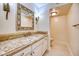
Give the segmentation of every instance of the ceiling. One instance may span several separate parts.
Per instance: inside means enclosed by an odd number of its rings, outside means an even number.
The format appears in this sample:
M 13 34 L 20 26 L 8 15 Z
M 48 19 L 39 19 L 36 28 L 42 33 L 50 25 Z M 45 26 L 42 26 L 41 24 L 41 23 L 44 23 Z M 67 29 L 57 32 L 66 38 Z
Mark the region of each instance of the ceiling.
M 63 5 L 59 7 L 54 8 L 59 12 L 56 13 L 59 13 L 55 16 L 60 16 L 67 15 L 72 5 L 73 4 L 65 4 L 67 5 Z M 52 10 L 53 9 L 50 9 L 50 13 Z
M 48 5 L 48 3 L 34 3 L 34 5 L 38 8 L 40 8 L 44 6 Z
M 66 3 L 34 3 L 32 4 L 37 10 L 43 8 L 41 9 L 45 9 L 46 6 L 47 8 L 48 9 L 55 8 L 65 4 L 68 4 Z
M 46 6 L 48 9 L 60 6 L 64 4 L 65 3 L 28 3 L 26 4 L 25 2 L 25 5 L 28 5 L 32 6 L 34 8 L 38 9 L 43 8 L 43 10 Z M 26 6 L 26 7 L 27 7 L 28 6 Z

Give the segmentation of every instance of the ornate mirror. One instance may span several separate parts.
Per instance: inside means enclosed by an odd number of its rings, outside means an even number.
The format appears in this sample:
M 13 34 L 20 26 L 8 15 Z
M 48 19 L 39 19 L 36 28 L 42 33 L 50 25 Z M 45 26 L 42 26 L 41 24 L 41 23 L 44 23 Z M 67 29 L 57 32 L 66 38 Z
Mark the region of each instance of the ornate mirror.
M 34 12 L 24 6 L 20 4 L 17 4 L 17 15 L 16 26 L 16 30 L 33 30 L 34 28 Z

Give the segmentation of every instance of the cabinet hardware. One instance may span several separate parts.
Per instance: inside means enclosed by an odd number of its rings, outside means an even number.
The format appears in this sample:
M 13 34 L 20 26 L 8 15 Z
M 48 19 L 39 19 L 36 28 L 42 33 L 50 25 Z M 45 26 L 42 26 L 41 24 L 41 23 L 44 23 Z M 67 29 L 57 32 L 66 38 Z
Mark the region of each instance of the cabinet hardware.
M 32 56 L 32 53 L 31 54 Z
M 23 53 L 20 55 L 23 56 L 25 54 Z

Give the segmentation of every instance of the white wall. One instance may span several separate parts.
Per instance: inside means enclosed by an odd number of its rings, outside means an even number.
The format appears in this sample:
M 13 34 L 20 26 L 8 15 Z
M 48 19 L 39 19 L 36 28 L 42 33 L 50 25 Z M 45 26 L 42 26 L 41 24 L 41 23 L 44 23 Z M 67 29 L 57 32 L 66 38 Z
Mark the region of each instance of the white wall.
M 0 34 L 3 33 L 8 33 L 15 32 L 16 28 L 15 25 L 16 13 L 16 4 L 12 3 L 10 5 L 10 11 L 8 15 L 8 20 L 6 20 L 6 14 L 4 10 L 3 12 L 3 4 L 0 4 Z
M 43 17 L 38 16 L 40 17 L 39 20 L 38 24 L 37 25 L 37 29 L 40 31 L 48 31 L 49 29 L 49 19 L 48 10 L 47 13 L 45 12 L 42 14 L 40 15 Z
M 73 55 L 79 55 L 79 28 L 73 27 L 73 25 L 78 24 L 79 24 L 79 4 L 73 4 L 69 12 L 68 17 L 68 21 L 69 31 L 70 35 L 69 33 L 70 37 L 70 45 L 72 46 L 70 46 L 73 52 Z

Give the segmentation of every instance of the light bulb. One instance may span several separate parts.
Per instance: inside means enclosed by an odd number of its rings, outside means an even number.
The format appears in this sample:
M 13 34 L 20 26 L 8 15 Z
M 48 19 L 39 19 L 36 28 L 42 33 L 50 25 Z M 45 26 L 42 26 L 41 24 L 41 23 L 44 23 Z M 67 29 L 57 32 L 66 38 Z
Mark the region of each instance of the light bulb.
M 57 13 L 52 13 L 52 17 L 53 16 L 57 15 Z

